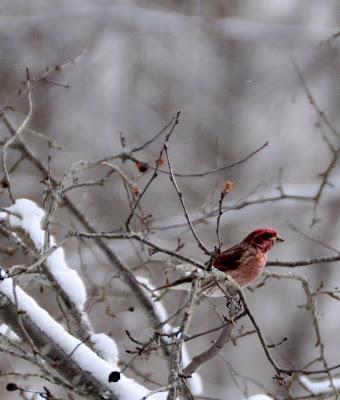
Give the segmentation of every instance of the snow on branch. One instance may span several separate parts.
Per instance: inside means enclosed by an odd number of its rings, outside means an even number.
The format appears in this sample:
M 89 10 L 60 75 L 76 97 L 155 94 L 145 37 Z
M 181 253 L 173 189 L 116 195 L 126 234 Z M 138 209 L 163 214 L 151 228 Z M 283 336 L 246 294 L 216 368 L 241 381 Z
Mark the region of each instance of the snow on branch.
M 0 281 L 0 301 L 2 305 L 0 316 L 10 329 L 31 345 L 34 352 L 55 368 L 70 382 L 77 388 L 82 389 L 86 388 L 88 393 L 107 393 L 107 399 L 139 399 L 147 396 L 152 399 L 163 399 L 165 394 L 158 393 L 150 397 L 150 393 L 147 389 L 120 373 L 118 382 L 109 382 L 108 378 L 114 369 L 118 371 L 118 349 L 116 343 L 110 337 L 103 333 L 92 334 L 85 339 L 81 340 L 71 335 L 29 296 L 4 274 Z M 45 238 L 46 232 L 41 228 L 46 213 L 32 201 L 25 199 L 18 199 L 13 205 L 0 211 L 0 221 L 6 220 L 11 227 L 21 229 L 28 235 L 39 254 L 44 257 L 43 252 L 54 250 L 44 258 L 48 269 L 56 281 L 82 313 L 86 299 L 86 293 L 84 284 L 77 272 L 67 266 L 62 247 L 54 249 L 55 239 L 50 236 L 50 249 L 45 249 Z M 87 344 L 92 345 L 97 354 L 90 349 Z
M 119 352 L 116 344 L 114 340 L 113 340 L 107 335 L 103 333 L 99 333 L 91 335 L 90 340 L 93 345 L 94 345 L 96 350 L 98 351 L 99 355 L 111 364 L 115 366 L 118 362 L 118 358 Z
M 0 335 L 2 335 L 6 336 L 9 340 L 13 342 L 17 342 L 20 341 L 20 337 L 14 332 L 11 330 L 12 329 L 5 324 L 3 323 L 1 324 L 0 325 Z
M 311 380 L 305 376 L 303 375 L 299 377 L 299 380 L 302 386 L 312 394 L 315 395 L 331 393 L 334 393 L 334 386 L 338 391 L 340 388 L 340 378 L 333 378 L 331 383 L 329 379 L 319 381 L 315 381 Z
M 24 339 L 28 340 L 38 350 L 37 354 L 47 361 L 77 389 L 86 389 L 88 394 L 94 397 L 101 393 L 106 399 L 133 400 L 141 399 L 149 393 L 146 388 L 121 374 L 118 382 L 108 383 L 108 377 L 112 371 L 113 365 L 99 357 L 84 343 L 70 334 L 58 323 L 28 295 L 20 288 L 14 284 L 12 278 L 5 278 L 0 283 L 0 316 L 8 326 L 20 336 L 25 332 Z M 105 346 L 110 345 L 103 336 L 96 335 L 93 339 Z M 111 349 L 111 362 L 117 361 L 117 355 L 115 349 Z M 149 399 L 163 399 L 165 394 L 157 394 Z
M 21 228 L 29 236 L 38 252 L 42 253 L 44 249 L 45 237 L 46 233 L 41 227 L 45 214 L 43 210 L 32 201 L 27 199 L 19 199 L 11 206 L 6 208 L 4 212 L 0 212 L 0 221 L 8 219 L 10 225 L 14 228 Z M 84 284 L 77 272 L 69 267 L 65 260 L 64 251 L 62 248 L 58 248 L 51 253 L 46 260 L 47 267 L 57 282 L 69 297 L 80 310 L 83 310 L 84 304 L 86 300 L 86 292 Z M 51 235 L 50 240 L 50 246 L 55 246 L 55 240 Z

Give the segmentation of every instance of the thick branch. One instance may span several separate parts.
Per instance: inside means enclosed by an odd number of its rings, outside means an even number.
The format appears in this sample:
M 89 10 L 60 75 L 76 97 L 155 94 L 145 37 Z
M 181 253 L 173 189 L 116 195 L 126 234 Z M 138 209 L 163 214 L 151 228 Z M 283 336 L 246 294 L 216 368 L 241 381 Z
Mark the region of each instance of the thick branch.
M 183 375 L 189 376 L 196 371 L 200 366 L 214 357 L 221 351 L 228 339 L 230 339 L 234 326 L 232 323 L 227 323 L 222 330 L 218 338 L 209 349 L 194 357 L 190 363 L 185 367 L 183 371 Z

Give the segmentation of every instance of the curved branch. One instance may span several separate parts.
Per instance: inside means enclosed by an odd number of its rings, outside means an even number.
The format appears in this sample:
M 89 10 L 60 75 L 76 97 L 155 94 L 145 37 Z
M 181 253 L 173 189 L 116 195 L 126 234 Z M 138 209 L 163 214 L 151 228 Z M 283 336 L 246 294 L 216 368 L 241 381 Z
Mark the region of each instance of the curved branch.
M 221 351 L 228 339 L 230 339 L 235 325 L 230 322 L 225 325 L 220 334 L 218 338 L 209 349 L 194 357 L 190 363 L 184 368 L 183 373 L 185 376 L 189 376 L 195 372 L 201 365 L 211 359 Z

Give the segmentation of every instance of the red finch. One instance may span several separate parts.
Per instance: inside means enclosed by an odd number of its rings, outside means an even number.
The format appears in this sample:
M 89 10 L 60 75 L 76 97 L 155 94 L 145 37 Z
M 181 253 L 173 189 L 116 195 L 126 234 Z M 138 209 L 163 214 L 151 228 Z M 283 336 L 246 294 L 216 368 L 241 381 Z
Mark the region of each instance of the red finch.
M 273 228 L 263 228 L 251 232 L 243 241 L 220 253 L 214 256 L 212 263 L 213 267 L 227 274 L 236 281 L 239 286 L 248 286 L 257 280 L 261 275 L 264 269 L 267 259 L 268 253 L 275 243 L 283 240 Z M 202 280 L 200 287 L 203 293 L 208 296 L 215 297 L 224 296 L 224 293 L 222 292 L 214 279 L 209 277 Z M 174 282 L 157 289 L 171 288 L 175 286 L 187 283 L 192 281 L 192 277 L 190 276 L 185 278 L 179 279 Z

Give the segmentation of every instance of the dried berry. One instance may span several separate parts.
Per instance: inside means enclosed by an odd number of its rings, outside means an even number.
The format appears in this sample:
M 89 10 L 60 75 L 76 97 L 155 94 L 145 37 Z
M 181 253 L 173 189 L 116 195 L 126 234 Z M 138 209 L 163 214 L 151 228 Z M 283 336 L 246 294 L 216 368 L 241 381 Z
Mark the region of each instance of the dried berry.
M 108 379 L 109 382 L 118 382 L 120 379 L 120 372 L 118 371 L 112 371 L 109 376 Z
M 7 391 L 14 391 L 18 390 L 18 386 L 14 383 L 8 383 L 6 387 Z
M 143 173 L 147 172 L 148 168 L 148 165 L 144 163 L 138 161 L 136 162 L 135 163 L 136 166 L 139 171 L 139 172 Z

